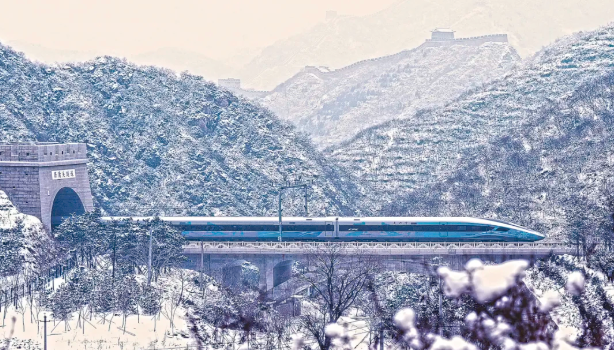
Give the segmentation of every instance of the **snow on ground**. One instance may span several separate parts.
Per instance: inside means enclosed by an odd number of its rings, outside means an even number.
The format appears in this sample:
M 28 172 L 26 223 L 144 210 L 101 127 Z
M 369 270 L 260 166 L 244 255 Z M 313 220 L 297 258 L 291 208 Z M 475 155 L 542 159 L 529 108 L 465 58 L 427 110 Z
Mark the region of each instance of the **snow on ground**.
M 39 312 L 38 317 L 41 322 L 37 325 L 36 316 L 31 316 L 28 302 L 25 298 L 20 301 L 26 308 L 24 315 L 12 306 L 0 314 L 4 318 L 0 322 L 0 337 L 4 342 L 0 342 L 0 346 L 4 346 L 12 331 L 11 349 L 43 349 L 43 325 L 42 321 L 45 314 L 50 321 L 48 325 L 48 349 L 61 350 L 115 349 L 124 350 L 172 348 L 184 349 L 188 346 L 194 345 L 187 328 L 185 317 L 185 309 L 178 307 L 174 317 L 174 329 L 172 329 L 169 317 L 169 300 L 163 302 L 162 311 L 155 321 L 152 316 L 142 315 L 127 316 L 125 331 L 122 327 L 123 317 L 119 314 L 102 316 L 98 314 L 92 317 L 88 317 L 83 328 L 76 311 L 66 327 L 65 323 L 54 319 L 50 312 Z M 159 277 L 158 285 L 164 288 L 166 297 L 166 292 L 172 291 L 180 285 L 177 274 Z M 63 283 L 63 278 L 59 278 L 54 281 L 56 288 Z M 17 318 L 13 327 L 11 321 L 13 317 Z M 187 287 L 186 296 L 192 292 Z M 35 308 L 32 313 L 37 313 Z M 186 272 L 187 275 L 194 272 Z
M 543 301 L 550 297 L 546 294 L 556 293 L 560 305 L 554 308 L 550 314 L 559 327 L 573 336 L 577 336 L 582 328 L 580 312 L 579 308 L 572 299 L 573 295 L 569 289 L 568 283 L 578 278 L 577 274 L 553 263 L 546 262 L 549 266 L 547 272 L 541 271 L 536 267 L 530 268 L 524 278 L 524 282 L 533 293 Z M 604 290 L 612 302 L 614 302 L 614 286 L 606 280 L 602 273 L 588 268 L 584 262 L 578 262 L 575 257 L 569 255 L 565 255 L 561 258 L 579 271 L 582 267 L 587 272 L 589 276 L 594 276 L 600 280 L 603 285 Z M 587 283 L 584 289 L 584 293 L 588 300 L 597 300 L 596 291 L 597 287 L 593 284 Z
M 26 229 L 31 230 L 38 230 L 42 229 L 42 225 L 39 219 L 33 216 L 20 213 L 10 200 L 4 191 L 0 190 L 0 229 L 10 229 L 15 227 L 18 221 L 22 221 Z

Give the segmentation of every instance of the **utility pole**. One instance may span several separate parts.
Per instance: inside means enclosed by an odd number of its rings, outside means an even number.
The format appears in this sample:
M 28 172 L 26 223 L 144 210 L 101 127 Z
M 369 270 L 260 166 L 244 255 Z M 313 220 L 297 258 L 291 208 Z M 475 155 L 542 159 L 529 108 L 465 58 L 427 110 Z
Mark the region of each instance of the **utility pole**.
M 116 237 L 117 229 L 114 227 L 110 228 L 113 230 L 113 248 L 112 267 L 112 280 L 114 284 L 115 273 L 116 255 Z
M 284 185 L 280 186 L 278 190 L 278 206 L 279 228 L 279 232 L 278 241 L 281 242 L 282 240 L 282 195 L 284 190 L 298 188 L 302 188 L 304 191 L 304 202 L 305 216 L 308 217 L 308 209 L 307 202 L 308 204 L 307 194 L 307 190 L 308 186 L 313 185 L 315 179 L 303 180 L 299 176 L 298 180 L 291 181 L 287 181 Z
M 148 286 L 152 285 L 151 284 L 152 274 L 152 255 L 153 235 L 153 230 L 154 229 L 150 228 L 149 233 L 149 238 L 148 257 Z
M 442 307 L 442 280 L 440 275 L 439 278 L 439 309 L 438 307 L 439 313 L 439 335 L 442 336 L 443 336 L 443 326 Z
M 203 276 L 204 264 L 204 246 L 202 240 L 200 243 L 201 252 L 200 261 L 200 280 L 202 297 L 204 297 L 204 280 Z
M 44 329 L 44 349 L 42 350 L 47 350 L 47 323 L 52 321 L 48 321 L 47 319 L 47 315 L 45 314 L 43 317 Z M 41 322 L 40 320 L 39 322 Z

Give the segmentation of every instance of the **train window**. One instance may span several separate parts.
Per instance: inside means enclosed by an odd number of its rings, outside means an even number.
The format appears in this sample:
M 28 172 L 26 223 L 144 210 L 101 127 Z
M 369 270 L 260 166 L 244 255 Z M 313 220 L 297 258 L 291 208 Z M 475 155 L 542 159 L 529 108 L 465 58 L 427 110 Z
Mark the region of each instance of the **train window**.
M 376 231 L 399 232 L 417 231 L 422 232 L 446 232 L 452 230 L 454 230 L 454 226 L 450 225 L 340 225 L 339 228 L 340 231 Z
M 501 227 L 499 227 L 495 230 L 501 232 L 505 232 L 509 231 L 509 228 Z
M 441 231 L 467 231 L 467 226 L 463 225 L 442 225 Z
M 285 231 L 299 231 L 297 232 L 304 231 L 333 231 L 335 226 L 331 225 L 282 225 L 282 230 Z
M 391 225 L 339 225 L 339 230 L 342 231 L 386 231 L 390 230 L 387 228 Z
M 179 225 L 184 227 L 183 229 L 191 231 L 205 231 L 209 232 L 222 231 L 224 232 L 229 231 L 277 231 L 280 227 L 277 225 Z

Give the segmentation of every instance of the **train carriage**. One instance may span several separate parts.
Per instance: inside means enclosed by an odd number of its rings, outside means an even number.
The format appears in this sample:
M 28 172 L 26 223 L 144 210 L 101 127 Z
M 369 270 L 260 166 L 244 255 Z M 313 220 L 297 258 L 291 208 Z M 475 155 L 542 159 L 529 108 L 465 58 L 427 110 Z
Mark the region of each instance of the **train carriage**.
M 467 241 L 532 242 L 546 238 L 543 234 L 514 224 L 498 220 L 461 217 L 324 217 L 316 218 L 292 217 L 284 217 L 282 223 L 281 241 L 375 241 L 398 242 L 439 241 L 452 242 Z M 279 219 L 274 217 L 164 217 L 160 219 L 178 227 L 187 240 L 228 241 L 276 241 L 280 240 Z M 103 218 L 104 222 L 122 218 Z M 148 220 L 152 218 L 133 218 L 137 220 Z

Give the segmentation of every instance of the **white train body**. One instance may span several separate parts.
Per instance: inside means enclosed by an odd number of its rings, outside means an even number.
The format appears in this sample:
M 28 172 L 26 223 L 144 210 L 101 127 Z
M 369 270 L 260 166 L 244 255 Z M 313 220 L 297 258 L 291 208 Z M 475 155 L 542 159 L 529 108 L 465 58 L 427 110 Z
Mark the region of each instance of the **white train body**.
M 317 217 L 310 218 L 302 217 L 284 217 L 282 221 L 282 231 L 281 240 L 286 241 L 385 241 L 389 242 L 436 241 L 444 241 L 448 242 L 465 241 L 532 242 L 546 238 L 543 234 L 514 224 L 496 220 L 465 217 Z M 279 219 L 275 217 L 161 217 L 160 219 L 177 227 L 188 240 L 227 241 L 279 241 Z M 107 217 L 102 220 L 106 222 L 127 218 Z M 150 220 L 150 217 L 133 218 L 133 220 Z

